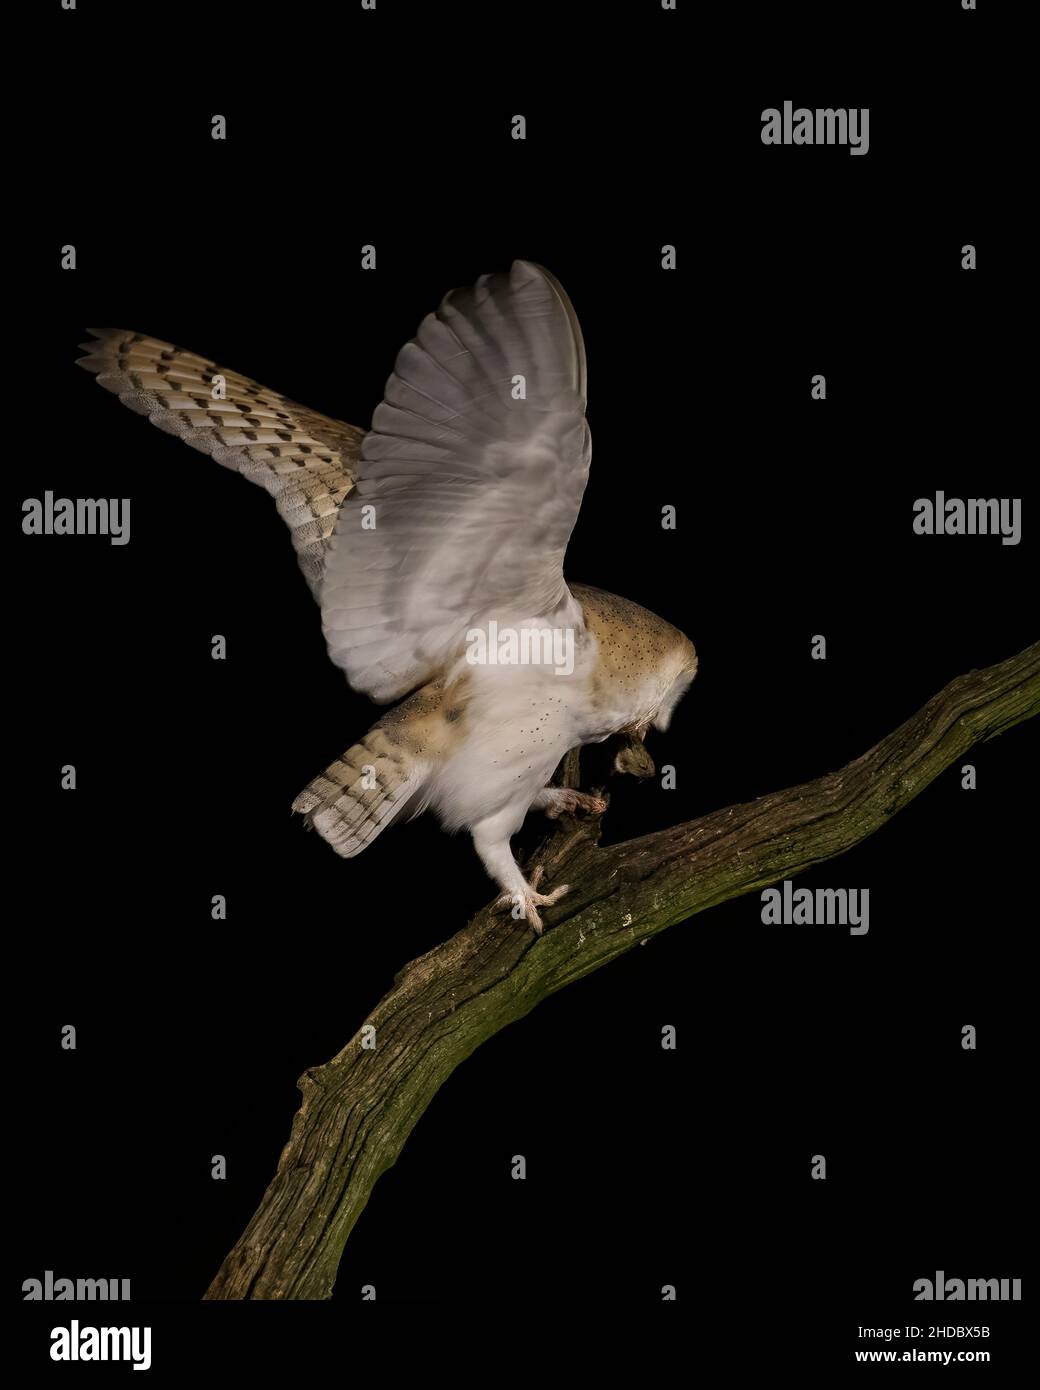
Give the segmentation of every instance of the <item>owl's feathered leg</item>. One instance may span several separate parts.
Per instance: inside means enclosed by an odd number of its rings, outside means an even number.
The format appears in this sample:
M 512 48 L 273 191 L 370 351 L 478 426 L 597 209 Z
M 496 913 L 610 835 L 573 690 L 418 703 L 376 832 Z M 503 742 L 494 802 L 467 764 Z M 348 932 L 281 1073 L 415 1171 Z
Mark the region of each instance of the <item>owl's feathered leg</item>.
M 540 934 L 543 927 L 537 908 L 554 904 L 569 891 L 569 885 L 562 885 L 549 894 L 538 893 L 537 888 L 542 872 L 537 871 L 531 884 L 526 881 L 512 854 L 509 843 L 510 837 L 520 826 L 513 808 L 506 809 L 472 826 L 474 846 L 487 872 L 504 892 L 495 907 L 519 908 L 531 927 Z

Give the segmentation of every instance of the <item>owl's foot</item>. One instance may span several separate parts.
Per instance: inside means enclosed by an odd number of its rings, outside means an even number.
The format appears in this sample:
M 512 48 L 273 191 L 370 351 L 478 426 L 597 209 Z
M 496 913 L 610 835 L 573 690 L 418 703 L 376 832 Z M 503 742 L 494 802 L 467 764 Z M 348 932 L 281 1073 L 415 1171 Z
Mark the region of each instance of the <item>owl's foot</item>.
M 544 865 L 537 865 L 532 873 L 530 883 L 525 883 L 522 891 L 515 894 L 503 894 L 494 905 L 495 910 L 511 909 L 515 920 L 525 919 L 539 936 L 543 930 L 543 924 L 537 909 L 554 904 L 570 891 L 570 885 L 563 885 L 547 894 L 538 893 L 537 888 L 544 874 Z
M 594 814 L 602 814 L 607 808 L 607 801 L 598 795 L 584 793 L 570 788 L 545 788 L 541 794 L 540 808 L 548 818 L 556 819 L 565 814 L 574 814 L 579 810 Z

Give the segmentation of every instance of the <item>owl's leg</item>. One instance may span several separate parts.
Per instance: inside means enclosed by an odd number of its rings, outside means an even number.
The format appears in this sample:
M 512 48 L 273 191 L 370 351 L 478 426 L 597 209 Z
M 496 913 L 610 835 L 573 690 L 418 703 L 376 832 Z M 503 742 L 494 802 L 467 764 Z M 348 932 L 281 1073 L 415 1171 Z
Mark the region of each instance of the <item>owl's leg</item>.
M 475 824 L 472 828 L 474 846 L 487 872 L 503 891 L 495 907 L 512 907 L 517 918 L 522 915 L 537 933 L 542 932 L 542 923 L 537 908 L 554 904 L 569 890 L 569 885 L 563 885 L 548 894 L 538 893 L 537 887 L 541 874 L 536 875 L 533 884 L 526 881 L 512 854 L 509 843 L 510 836 L 519 828 L 514 811 L 510 808 Z
M 564 813 L 573 814 L 579 810 L 597 814 L 604 812 L 607 808 L 606 800 L 598 796 L 567 788 L 545 787 L 537 794 L 531 804 L 530 810 L 542 810 L 548 818 L 556 819 Z

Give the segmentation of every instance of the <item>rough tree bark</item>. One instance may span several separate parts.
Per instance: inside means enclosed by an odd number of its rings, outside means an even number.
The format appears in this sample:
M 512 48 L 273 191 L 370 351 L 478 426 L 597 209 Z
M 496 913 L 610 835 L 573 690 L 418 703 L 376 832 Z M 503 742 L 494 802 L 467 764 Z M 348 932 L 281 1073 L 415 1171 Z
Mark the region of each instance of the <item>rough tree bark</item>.
M 625 843 L 603 848 L 597 845 L 598 824 L 565 818 L 538 854 L 550 883 L 570 882 L 570 894 L 546 912 L 546 930 L 540 938 L 525 924 L 484 908 L 454 937 L 402 968 L 391 990 L 361 1022 L 375 1025 L 377 1046 L 363 1049 L 360 1029 L 336 1058 L 307 1072 L 298 1082 L 303 1098 L 275 1175 L 246 1231 L 226 1258 L 206 1294 L 207 1299 L 322 1299 L 330 1295 L 344 1244 L 378 1177 L 395 1162 L 411 1130 L 449 1074 L 487 1038 L 533 1009 L 539 1001 L 670 926 L 735 896 L 759 890 L 846 851 L 879 828 L 971 747 L 1040 712 L 1040 642 L 1015 657 L 954 679 L 913 717 L 848 766 L 812 781 Z

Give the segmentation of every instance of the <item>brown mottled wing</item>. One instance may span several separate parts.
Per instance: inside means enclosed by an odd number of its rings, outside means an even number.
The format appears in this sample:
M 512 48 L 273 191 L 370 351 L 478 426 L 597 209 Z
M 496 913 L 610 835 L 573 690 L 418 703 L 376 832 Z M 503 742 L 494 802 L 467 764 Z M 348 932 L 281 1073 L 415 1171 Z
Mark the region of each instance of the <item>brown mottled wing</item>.
M 283 396 L 202 357 L 162 341 L 127 331 L 90 329 L 96 338 L 82 345 L 90 354 L 78 362 L 133 410 L 148 417 L 152 423 L 265 488 L 275 499 L 278 512 L 290 527 L 293 544 L 309 586 L 317 598 L 328 544 L 341 502 L 354 487 L 364 431 L 301 406 Z M 214 378 L 223 377 L 223 388 Z

